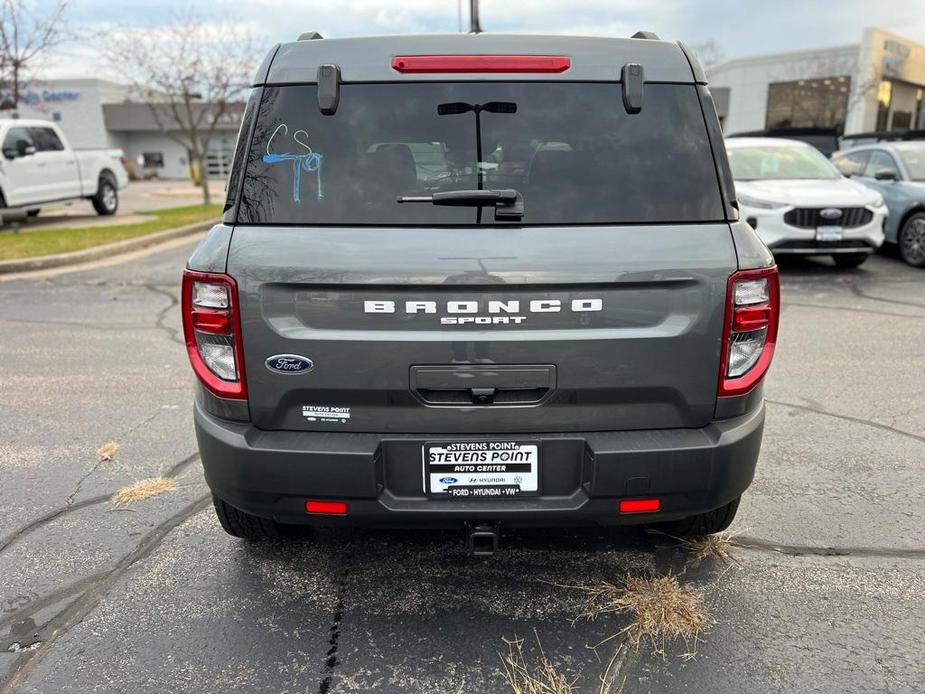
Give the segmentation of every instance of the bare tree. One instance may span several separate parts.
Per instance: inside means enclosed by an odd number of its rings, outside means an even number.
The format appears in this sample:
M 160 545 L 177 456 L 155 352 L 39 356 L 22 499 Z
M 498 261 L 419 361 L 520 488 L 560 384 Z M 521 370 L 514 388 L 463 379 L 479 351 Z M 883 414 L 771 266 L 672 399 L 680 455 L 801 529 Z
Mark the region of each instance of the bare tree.
M 154 27 L 124 27 L 109 30 L 99 38 L 100 51 L 105 61 L 130 84 L 134 95 L 145 103 L 158 129 L 187 150 L 191 161 L 197 163 L 204 203 L 210 203 L 207 170 L 207 157 L 210 143 L 219 127 L 240 117 L 243 106 L 242 99 L 259 57 L 255 51 L 255 43 L 250 33 L 239 24 L 226 20 L 207 22 L 196 14 L 175 18 L 165 25 Z
M 712 39 L 704 41 L 690 44 L 690 49 L 701 64 L 705 70 L 715 65 L 724 60 L 725 54 L 715 40 Z
M 63 16 L 71 0 L 57 0 L 46 13 L 39 13 L 29 0 L 0 0 L 0 94 L 0 109 L 14 109 L 18 107 L 21 94 L 31 79 L 34 65 L 42 56 L 68 38 Z

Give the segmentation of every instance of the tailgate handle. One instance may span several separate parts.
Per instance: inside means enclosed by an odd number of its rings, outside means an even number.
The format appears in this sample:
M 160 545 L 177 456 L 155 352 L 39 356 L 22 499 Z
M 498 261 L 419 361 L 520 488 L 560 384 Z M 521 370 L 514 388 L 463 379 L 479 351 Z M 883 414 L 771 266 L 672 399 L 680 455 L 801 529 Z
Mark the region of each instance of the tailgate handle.
M 537 404 L 554 391 L 556 384 L 556 368 L 552 365 L 497 366 L 489 365 L 457 365 L 453 366 L 411 366 L 410 385 L 415 395 L 429 405 L 459 406 L 478 405 L 522 405 Z

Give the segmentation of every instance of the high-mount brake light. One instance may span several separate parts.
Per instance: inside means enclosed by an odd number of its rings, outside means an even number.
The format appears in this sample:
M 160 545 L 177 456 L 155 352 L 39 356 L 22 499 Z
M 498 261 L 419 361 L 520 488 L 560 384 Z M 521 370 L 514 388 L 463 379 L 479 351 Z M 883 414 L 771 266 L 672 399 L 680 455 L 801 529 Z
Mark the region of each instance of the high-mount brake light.
M 245 400 L 247 395 L 237 291 L 235 280 L 227 275 L 186 270 L 183 276 L 181 308 L 183 315 L 183 326 L 188 355 L 193 369 L 203 386 L 218 397 L 230 399 Z
M 719 397 L 745 394 L 755 387 L 766 373 L 772 360 L 777 337 L 780 305 L 778 271 L 776 267 L 739 271 L 730 276 L 727 286 L 727 298 L 723 333 L 718 391 Z
M 569 56 L 553 55 L 413 55 L 392 57 L 391 67 L 401 73 L 562 73 L 570 68 L 570 60 Z

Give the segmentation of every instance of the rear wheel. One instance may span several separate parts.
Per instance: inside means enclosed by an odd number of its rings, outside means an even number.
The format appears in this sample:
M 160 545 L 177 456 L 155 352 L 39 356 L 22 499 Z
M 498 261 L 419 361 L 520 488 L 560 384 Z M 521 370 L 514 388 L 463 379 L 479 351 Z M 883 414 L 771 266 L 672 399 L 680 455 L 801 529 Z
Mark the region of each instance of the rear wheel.
M 281 525 L 272 520 L 252 515 L 235 508 L 214 495 L 213 496 L 213 503 L 217 517 L 223 529 L 230 535 L 252 541 L 277 539 L 283 536 Z
M 117 211 L 119 202 L 117 189 L 115 183 L 111 177 L 104 174 L 100 177 L 97 192 L 91 199 L 94 208 L 97 213 L 104 216 L 111 215 Z
M 868 254 L 862 253 L 848 253 L 846 254 L 839 254 L 833 255 L 833 259 L 837 267 L 842 268 L 851 268 L 858 267 L 867 260 Z
M 724 506 L 708 512 L 670 522 L 652 524 L 651 528 L 675 537 L 694 537 L 718 533 L 729 527 L 735 517 L 741 498 L 741 496 Z
M 925 267 L 925 213 L 919 212 L 911 216 L 905 223 L 899 233 L 899 248 L 901 256 L 906 263 L 914 267 Z

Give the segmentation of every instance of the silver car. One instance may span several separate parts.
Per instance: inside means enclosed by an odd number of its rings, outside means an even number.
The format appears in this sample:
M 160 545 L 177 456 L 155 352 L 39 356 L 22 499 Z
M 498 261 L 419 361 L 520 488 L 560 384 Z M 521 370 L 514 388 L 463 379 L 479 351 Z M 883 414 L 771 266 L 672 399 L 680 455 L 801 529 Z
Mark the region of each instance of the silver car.
M 844 175 L 853 177 L 881 193 L 889 210 L 889 216 L 884 230 L 886 242 L 897 244 L 902 257 L 907 263 L 915 267 L 925 267 L 925 141 L 874 143 L 856 147 L 835 153 L 832 158 L 834 164 Z

